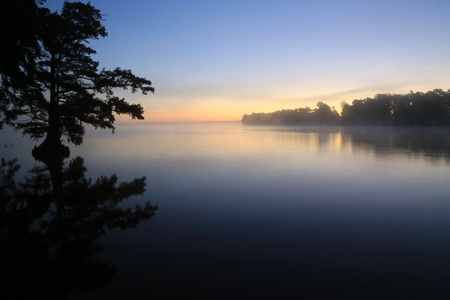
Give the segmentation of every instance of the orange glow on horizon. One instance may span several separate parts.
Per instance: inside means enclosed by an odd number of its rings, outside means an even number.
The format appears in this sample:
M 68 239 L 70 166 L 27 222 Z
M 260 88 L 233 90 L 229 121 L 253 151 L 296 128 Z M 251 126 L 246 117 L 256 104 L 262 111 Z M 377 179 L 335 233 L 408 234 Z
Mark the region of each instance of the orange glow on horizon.
M 268 113 L 285 109 L 294 109 L 308 106 L 312 109 L 316 108 L 317 100 L 305 102 L 299 101 L 293 101 L 265 103 L 258 104 L 253 101 L 240 103 L 232 102 L 226 105 L 199 105 L 195 107 L 190 107 L 186 109 L 180 109 L 176 108 L 172 109 L 163 106 L 159 107 L 153 104 L 151 108 L 146 108 L 144 115 L 146 121 L 154 122 L 175 121 L 241 121 L 243 114 L 262 113 Z M 331 106 L 335 106 L 335 109 L 340 113 L 340 102 L 336 103 L 328 103 L 325 101 L 321 101 Z M 117 121 L 128 121 L 131 119 L 127 116 L 118 116 Z
M 183 111 L 174 111 L 168 112 L 164 110 L 157 110 L 155 111 L 149 111 L 144 114 L 145 121 L 205 121 L 234 121 L 241 120 L 243 114 L 241 115 L 225 110 L 220 111 L 218 110 L 199 110 L 195 111 L 191 110 Z
M 335 108 L 337 112 L 341 113 L 341 103 L 345 101 L 350 104 L 356 99 L 362 99 L 371 98 L 380 93 L 405 94 L 409 92 L 409 88 L 401 90 L 395 89 L 372 87 L 353 89 L 341 91 L 337 88 L 330 90 L 324 90 L 314 93 L 310 91 L 303 91 L 287 92 L 283 95 L 250 96 L 239 98 L 235 96 L 229 98 L 221 97 L 196 97 L 190 94 L 169 96 L 156 94 L 151 97 L 142 97 L 131 99 L 130 103 L 141 103 L 145 110 L 144 116 L 146 121 L 153 122 L 184 121 L 237 121 L 241 120 L 244 114 L 260 113 L 268 113 L 286 109 L 287 110 L 308 107 L 312 109 L 316 108 L 318 102 L 323 102 L 330 106 Z M 117 122 L 125 122 L 132 121 L 130 117 L 126 115 L 116 116 Z M 299 94 L 304 96 L 294 97 Z M 422 89 L 424 91 L 433 89 Z

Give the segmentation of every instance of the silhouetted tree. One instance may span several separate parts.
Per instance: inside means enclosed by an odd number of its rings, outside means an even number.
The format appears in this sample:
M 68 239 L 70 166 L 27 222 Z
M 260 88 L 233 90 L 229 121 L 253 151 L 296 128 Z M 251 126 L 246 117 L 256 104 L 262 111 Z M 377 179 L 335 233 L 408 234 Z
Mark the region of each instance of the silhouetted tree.
M 4 46 L 6 55 L 18 48 L 18 57 L 12 57 L 17 66 L 2 62 L 1 67 L 0 112 L 0 123 L 5 123 L 36 139 L 47 136 L 34 154 L 47 154 L 60 146 L 62 136 L 75 145 L 82 144 L 84 132 L 84 123 L 99 128 L 114 129 L 115 114 L 127 114 L 134 118 L 143 119 L 143 109 L 141 105 L 129 103 L 113 94 L 116 88 L 129 89 L 133 92 L 140 91 L 144 94 L 155 91 L 149 80 L 134 75 L 131 71 L 118 68 L 111 70 L 98 70 L 99 63 L 90 57 L 97 52 L 88 46 L 90 40 L 108 36 L 106 30 L 102 23 L 102 16 L 99 11 L 89 4 L 77 2 L 64 2 L 61 13 L 51 13 L 48 9 L 40 8 L 32 1 L 19 0 L 27 6 L 26 13 L 32 16 L 31 21 L 26 20 L 27 15 L 23 16 L 27 28 L 33 26 L 37 29 L 23 38 L 18 38 L 25 29 L 18 27 L 12 37 L 2 39 L 9 41 Z M 2 17 L 8 13 L 19 15 L 20 5 L 9 4 L 10 12 L 2 11 Z M 2 34 L 5 27 L 1 27 Z
M 367 117 L 368 113 L 367 111 L 367 107 L 365 104 L 365 100 L 354 100 L 351 105 L 350 105 L 345 102 L 341 103 L 342 109 L 341 115 L 342 121 L 342 123 L 346 125 L 367 125 Z
M 313 125 L 333 125 L 340 124 L 347 125 L 392 126 L 396 125 L 409 126 L 450 126 L 450 90 L 446 92 L 441 89 L 436 89 L 427 93 L 413 92 L 405 95 L 393 94 L 377 94 L 374 98 L 358 99 L 354 100 L 351 105 L 344 101 L 340 103 L 342 108 L 341 115 L 333 108 L 320 101 L 312 112 L 309 107 L 292 110 L 283 110 L 270 113 L 253 113 L 250 115 L 244 115 L 241 121 L 245 124 L 290 124 Z
M 1 73 L 0 81 L 3 85 L 7 86 L 12 90 L 22 89 L 34 84 L 32 77 L 37 70 L 37 59 L 43 56 L 39 42 L 41 31 L 40 20 L 47 11 L 38 5 L 46 1 L 24 0 L 2 0 L 0 4 L 0 75 Z M 2 89 L 2 98 L 7 90 Z M 0 101 L 0 105 L 4 105 L 3 101 Z M 2 125 L 0 118 L 0 130 Z
M 339 120 L 339 114 L 335 109 L 334 107 L 331 108 L 330 106 L 322 102 L 318 102 L 317 105 L 317 109 L 314 110 L 315 114 L 314 115 L 315 123 L 319 124 L 328 125 L 333 125 L 338 124 Z
M 318 101 L 317 106 L 314 110 L 308 107 L 288 110 L 284 110 L 268 113 L 253 113 L 250 115 L 244 115 L 241 121 L 245 124 L 284 124 L 293 125 L 297 124 L 302 125 L 331 125 L 338 124 L 340 116 L 334 107 L 330 107 L 326 104 Z

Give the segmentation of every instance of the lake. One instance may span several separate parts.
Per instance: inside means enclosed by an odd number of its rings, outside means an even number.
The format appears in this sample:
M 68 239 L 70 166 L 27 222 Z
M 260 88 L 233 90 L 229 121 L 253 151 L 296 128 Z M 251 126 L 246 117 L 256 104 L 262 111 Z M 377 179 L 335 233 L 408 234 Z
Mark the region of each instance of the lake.
M 110 282 L 97 289 L 74 290 L 67 299 L 250 299 L 335 299 L 339 298 L 384 299 L 447 299 L 450 294 L 450 129 L 257 126 L 245 126 L 238 122 L 205 122 L 145 123 L 133 122 L 117 124 L 116 134 L 105 131 L 88 130 L 83 145 L 71 148 L 71 157 L 83 156 L 88 178 L 117 174 L 120 182 L 146 176 L 146 192 L 141 196 L 132 196 L 121 204 L 124 208 L 149 201 L 158 207 L 154 216 L 139 223 L 135 229 L 114 229 L 99 237 L 99 243 L 105 247 L 92 258 L 114 267 Z M 22 176 L 36 163 L 31 156 L 32 141 L 18 138 L 5 129 L 0 135 L 0 157 L 17 158 L 22 167 L 17 176 Z

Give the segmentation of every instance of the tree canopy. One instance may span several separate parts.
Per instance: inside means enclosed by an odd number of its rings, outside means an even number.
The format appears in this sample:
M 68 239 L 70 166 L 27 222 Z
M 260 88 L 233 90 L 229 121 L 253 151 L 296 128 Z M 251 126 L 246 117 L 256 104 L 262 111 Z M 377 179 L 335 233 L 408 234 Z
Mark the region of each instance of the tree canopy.
M 242 118 L 243 124 L 289 124 L 312 125 L 361 125 L 378 126 L 382 125 L 387 126 L 450 126 L 450 90 L 436 89 L 425 93 L 419 92 L 412 92 L 403 95 L 399 94 L 377 94 L 374 98 L 358 99 L 354 100 L 351 105 L 345 102 L 341 102 L 342 110 L 340 115 L 332 106 L 331 108 L 326 104 L 319 102 L 313 111 L 310 107 L 286 110 L 284 110 L 268 113 L 259 113 L 245 114 Z
M 312 109 L 309 107 L 295 109 L 281 110 L 269 113 L 253 113 L 249 115 L 245 114 L 242 118 L 242 122 L 245 124 L 286 124 L 291 125 L 295 124 L 302 125 L 336 125 L 339 121 L 339 113 L 332 107 L 322 102 L 317 102 L 317 108 Z
M 89 46 L 89 42 L 107 36 L 100 11 L 91 5 L 78 2 L 64 2 L 61 12 L 51 12 L 46 8 L 42 7 L 43 1 L 21 0 L 3 0 L 0 18 L 2 35 L 0 40 L 2 45 L 0 67 L 0 125 L 7 124 L 36 139 L 46 136 L 44 143 L 51 144 L 63 139 L 78 146 L 83 142 L 84 128 L 86 124 L 98 128 L 114 130 L 115 114 L 126 114 L 135 119 L 143 119 L 143 107 L 139 104 L 129 104 L 126 100 L 115 95 L 116 89 L 130 89 L 133 94 L 138 91 L 143 93 L 154 92 L 151 81 L 135 75 L 129 70 L 118 68 L 111 70 L 99 69 L 99 62 L 91 58 L 97 52 Z

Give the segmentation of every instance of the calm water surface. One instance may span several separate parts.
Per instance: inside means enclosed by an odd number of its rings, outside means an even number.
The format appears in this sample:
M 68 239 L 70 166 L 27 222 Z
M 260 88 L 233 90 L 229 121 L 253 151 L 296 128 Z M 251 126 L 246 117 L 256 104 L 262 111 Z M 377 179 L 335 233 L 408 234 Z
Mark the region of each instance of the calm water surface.
M 243 126 L 239 122 L 193 123 L 136 123 L 118 124 L 115 135 L 102 131 L 88 131 L 83 145 L 72 149 L 72 156 L 83 156 L 90 178 L 117 173 L 120 181 L 128 181 L 141 176 L 147 176 L 147 190 L 143 196 L 129 199 L 127 206 L 148 201 L 160 207 L 151 220 L 142 222 L 133 230 L 115 230 L 103 236 L 101 242 L 106 246 L 97 259 L 115 266 L 116 271 L 111 283 L 98 290 L 73 292 L 69 299 L 183 299 L 192 296 L 202 299 L 248 299 L 252 297 L 271 299 L 330 299 L 354 297 L 380 299 L 447 299 L 450 293 L 450 131 L 442 129 L 340 128 L 314 127 L 269 127 Z M 2 147 L 0 154 L 4 157 L 17 156 L 19 148 L 27 151 L 18 159 L 25 170 L 35 164 L 30 158 L 31 142 L 15 141 L 13 147 Z M 2 141 L 14 138 L 3 133 Z

